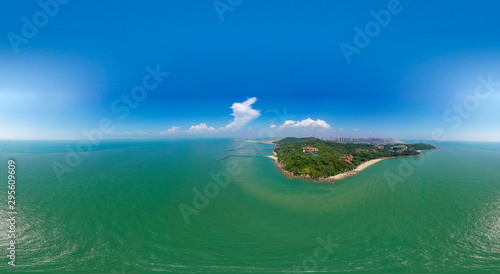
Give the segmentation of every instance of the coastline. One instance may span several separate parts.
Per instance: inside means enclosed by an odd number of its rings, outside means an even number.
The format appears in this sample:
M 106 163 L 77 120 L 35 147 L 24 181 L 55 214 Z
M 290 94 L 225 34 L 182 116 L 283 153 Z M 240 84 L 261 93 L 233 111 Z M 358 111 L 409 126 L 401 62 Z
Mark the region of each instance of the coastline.
M 323 180 L 324 181 L 336 180 L 340 180 L 356 175 L 370 166 L 386 159 L 396 158 L 398 157 L 383 157 L 385 158 L 374 159 L 363 163 L 354 169 L 349 171 L 332 176 L 329 177 Z
M 276 152 L 273 150 L 274 156 L 265 156 L 269 158 L 274 159 L 275 164 L 286 177 L 290 178 L 297 178 L 311 180 L 315 182 L 326 182 L 331 181 L 342 180 L 356 175 L 362 171 L 375 164 L 381 161 L 388 159 L 393 159 L 407 157 L 418 157 L 422 155 L 421 150 L 419 155 L 413 155 L 393 157 L 386 157 L 370 160 L 363 163 L 354 169 L 349 171 L 332 176 L 325 178 L 312 178 L 308 175 L 296 175 L 289 171 L 284 168 L 283 164 L 279 163 L 276 156 Z
M 259 143 L 272 144 L 274 145 L 273 141 L 265 141 L 249 140 L 244 140 L 243 142 Z M 239 140 L 234 140 L 237 141 L 241 141 Z
M 270 156 L 265 156 L 267 157 L 275 160 L 276 164 L 278 159 L 276 156 L 277 154 L 273 149 L 272 153 L 273 151 L 273 156 L 269 155 Z

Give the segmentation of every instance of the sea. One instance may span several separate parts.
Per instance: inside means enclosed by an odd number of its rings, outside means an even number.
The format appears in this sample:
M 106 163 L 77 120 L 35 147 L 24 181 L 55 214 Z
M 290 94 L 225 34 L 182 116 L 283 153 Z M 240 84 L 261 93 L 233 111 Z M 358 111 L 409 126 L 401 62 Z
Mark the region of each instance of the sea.
M 438 149 L 424 152 L 422 156 L 381 161 L 353 177 L 339 181 L 333 184 L 286 178 L 275 165 L 273 159 L 259 156 L 272 155 L 273 145 L 212 138 L 196 139 L 105 141 L 91 145 L 75 141 L 0 141 L 0 273 L 20 272 L 127 273 L 169 272 L 176 273 L 283 273 L 324 272 L 476 272 L 499 271 L 500 264 L 500 143 L 458 142 L 444 142 L 436 144 Z M 15 163 L 15 194 L 8 197 L 9 159 Z M 9 238 L 10 220 L 15 211 L 15 238 Z M 15 250 L 15 266 L 9 265 L 11 251 Z M 7 203 L 13 199 L 16 205 L 12 210 Z M 10 248 L 11 240 L 15 240 L 14 249 Z

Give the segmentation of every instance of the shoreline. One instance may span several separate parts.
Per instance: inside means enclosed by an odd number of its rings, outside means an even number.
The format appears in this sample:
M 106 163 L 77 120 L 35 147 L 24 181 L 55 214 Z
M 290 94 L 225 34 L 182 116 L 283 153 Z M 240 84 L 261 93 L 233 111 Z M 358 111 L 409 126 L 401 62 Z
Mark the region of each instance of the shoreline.
M 249 142 L 252 143 L 260 143 L 271 144 L 276 145 L 276 144 L 272 142 L 274 141 L 266 141 L 250 140 L 236 140 L 238 139 L 234 140 L 235 141 Z
M 336 180 L 341 180 L 355 175 L 366 169 L 371 166 L 381 161 L 388 159 L 395 158 L 399 158 L 397 157 L 385 157 L 383 158 L 382 158 L 370 160 L 359 165 L 359 166 L 352 170 L 342 173 L 323 179 L 323 181 Z
M 392 159 L 408 157 L 417 157 L 422 156 L 421 150 L 419 155 L 413 155 L 393 157 L 386 157 L 370 160 L 363 163 L 354 169 L 349 171 L 325 178 L 313 178 L 308 175 L 296 175 L 291 172 L 286 170 L 280 162 L 279 164 L 276 153 L 273 149 L 273 154 L 276 156 L 265 156 L 269 158 L 274 159 L 275 164 L 284 175 L 290 179 L 295 178 L 304 179 L 316 182 L 326 182 L 346 179 L 356 175 L 371 166 L 377 163 L 387 159 Z
M 275 160 L 276 163 L 278 159 L 276 155 L 278 154 L 273 150 L 272 153 L 273 151 L 273 156 L 269 155 L 270 156 L 265 156 L 267 157 Z

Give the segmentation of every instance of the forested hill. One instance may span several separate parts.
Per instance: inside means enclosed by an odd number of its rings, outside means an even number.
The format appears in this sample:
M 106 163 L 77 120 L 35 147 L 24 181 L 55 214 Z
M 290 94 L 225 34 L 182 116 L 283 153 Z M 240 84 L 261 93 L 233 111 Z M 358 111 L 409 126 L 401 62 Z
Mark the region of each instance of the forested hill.
M 387 157 L 399 157 L 420 155 L 419 151 L 435 149 L 434 146 L 422 143 L 414 144 L 395 144 L 378 146 L 369 144 L 357 143 L 342 143 L 326 141 L 315 138 L 297 138 L 289 137 L 276 142 L 277 145 L 274 150 L 277 153 L 278 161 L 284 169 L 291 172 L 295 175 L 307 175 L 312 178 L 324 178 L 342 173 L 354 169 L 362 163 L 369 160 Z M 311 147 L 318 150 L 303 152 L 304 147 Z

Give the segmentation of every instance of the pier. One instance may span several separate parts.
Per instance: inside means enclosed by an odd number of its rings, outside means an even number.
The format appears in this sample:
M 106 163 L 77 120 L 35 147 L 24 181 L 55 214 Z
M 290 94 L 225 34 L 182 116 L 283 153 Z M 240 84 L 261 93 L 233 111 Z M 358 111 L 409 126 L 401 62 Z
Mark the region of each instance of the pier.
M 270 147 L 252 147 L 244 146 L 240 146 L 240 147 L 233 149 L 228 149 L 224 151 L 234 151 L 242 149 L 273 149 Z
M 229 155 L 225 156 L 215 161 L 220 161 L 225 159 L 229 157 L 264 157 L 273 156 L 271 155 Z

